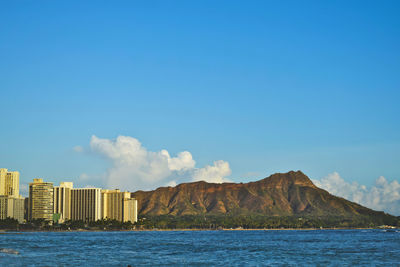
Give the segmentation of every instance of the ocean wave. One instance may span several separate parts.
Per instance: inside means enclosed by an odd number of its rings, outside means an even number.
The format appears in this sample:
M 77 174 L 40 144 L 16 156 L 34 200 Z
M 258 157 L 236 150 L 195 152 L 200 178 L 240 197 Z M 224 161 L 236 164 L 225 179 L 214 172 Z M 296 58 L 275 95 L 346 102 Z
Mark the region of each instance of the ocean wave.
M 0 248 L 0 253 L 12 254 L 16 255 L 20 254 L 17 250 L 6 248 Z

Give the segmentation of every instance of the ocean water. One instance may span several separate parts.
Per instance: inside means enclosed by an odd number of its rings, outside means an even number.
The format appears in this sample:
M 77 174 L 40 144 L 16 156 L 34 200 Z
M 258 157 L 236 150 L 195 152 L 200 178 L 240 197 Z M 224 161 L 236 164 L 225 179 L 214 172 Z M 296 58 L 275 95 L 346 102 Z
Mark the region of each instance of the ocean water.
M 140 265 L 163 266 L 171 265 L 210 266 L 261 266 L 265 265 L 304 266 L 314 265 L 321 266 L 353 266 L 357 265 L 378 266 L 400 266 L 400 231 L 388 232 L 381 230 L 315 230 L 265 231 L 151 231 L 117 232 L 37 232 L 0 234 L 0 266 L 136 266 Z

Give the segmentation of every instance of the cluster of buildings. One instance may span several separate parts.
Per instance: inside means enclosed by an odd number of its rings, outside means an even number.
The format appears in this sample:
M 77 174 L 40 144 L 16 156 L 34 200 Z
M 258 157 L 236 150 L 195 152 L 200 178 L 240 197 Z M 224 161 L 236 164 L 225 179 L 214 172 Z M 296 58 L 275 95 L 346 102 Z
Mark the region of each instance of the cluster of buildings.
M 113 190 L 107 190 L 99 188 L 74 188 L 72 182 L 61 182 L 59 186 L 53 186 L 53 183 L 44 181 L 40 178 L 34 179 L 29 185 L 29 198 L 24 198 L 19 195 L 19 172 L 11 172 L 6 169 L 0 169 L 0 220 L 9 217 L 17 219 L 20 223 L 35 219 L 44 219 L 45 221 L 62 223 L 67 220 L 81 220 L 87 222 L 96 221 L 102 219 L 115 219 L 122 222 L 137 222 L 137 200 L 131 196 L 130 192 L 121 192 L 117 189 Z

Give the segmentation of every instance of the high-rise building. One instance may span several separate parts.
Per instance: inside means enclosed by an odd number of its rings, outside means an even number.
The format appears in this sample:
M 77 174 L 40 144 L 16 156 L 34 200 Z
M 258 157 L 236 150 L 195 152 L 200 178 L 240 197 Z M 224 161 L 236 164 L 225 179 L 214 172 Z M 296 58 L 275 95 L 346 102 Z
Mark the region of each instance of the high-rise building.
M 118 189 L 114 190 L 101 190 L 102 196 L 102 205 L 101 203 L 102 211 L 102 218 L 115 219 L 122 222 L 126 222 L 131 221 L 132 223 L 137 221 L 137 200 L 131 197 L 131 193 L 127 192 L 121 192 Z
M 71 182 L 62 182 L 61 181 L 60 186 L 54 186 L 53 201 L 54 210 L 54 214 L 59 214 L 60 218 L 59 218 L 58 222 L 62 223 L 67 220 L 71 220 L 71 191 L 73 188 L 73 183 Z
M 71 220 L 81 220 L 87 222 L 92 221 L 96 221 L 101 219 L 101 188 L 75 188 L 71 190 Z
M 43 219 L 47 221 L 53 221 L 53 183 L 48 182 L 44 182 L 42 178 L 36 178 L 38 179 L 33 179 L 33 183 L 29 184 L 29 220 L 36 219 Z
M 0 195 L 7 196 L 19 197 L 19 173 L 18 171 L 10 172 L 6 169 L 1 167 L 0 172 Z
M 20 197 L 6 196 L 0 196 L 0 219 L 5 219 L 8 217 L 12 218 L 17 219 L 20 224 L 24 221 L 24 198 Z
M 16 219 L 21 223 L 23 222 L 24 218 L 24 202 L 23 198 L 19 194 L 19 172 L 17 171 L 11 172 L 4 168 L 0 168 L 0 219 L 4 219 L 8 217 Z

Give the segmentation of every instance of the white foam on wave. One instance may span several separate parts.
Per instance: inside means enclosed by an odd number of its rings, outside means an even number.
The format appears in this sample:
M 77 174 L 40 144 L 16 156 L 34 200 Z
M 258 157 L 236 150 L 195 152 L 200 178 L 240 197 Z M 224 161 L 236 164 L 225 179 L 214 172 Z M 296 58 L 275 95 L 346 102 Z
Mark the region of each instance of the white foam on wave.
M 2 253 L 11 254 L 17 255 L 20 253 L 16 250 L 7 248 L 0 248 L 0 252 Z

